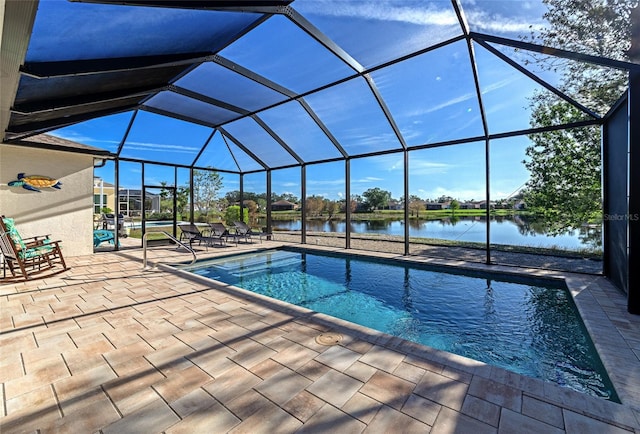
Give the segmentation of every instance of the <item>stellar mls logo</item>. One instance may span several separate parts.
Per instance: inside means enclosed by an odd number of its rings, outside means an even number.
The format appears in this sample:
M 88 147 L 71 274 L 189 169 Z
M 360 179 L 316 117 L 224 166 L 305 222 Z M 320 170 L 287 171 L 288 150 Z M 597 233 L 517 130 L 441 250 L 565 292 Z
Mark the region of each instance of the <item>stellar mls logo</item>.
M 603 219 L 606 221 L 639 221 L 640 219 L 640 214 L 634 213 L 636 214 L 604 214 Z

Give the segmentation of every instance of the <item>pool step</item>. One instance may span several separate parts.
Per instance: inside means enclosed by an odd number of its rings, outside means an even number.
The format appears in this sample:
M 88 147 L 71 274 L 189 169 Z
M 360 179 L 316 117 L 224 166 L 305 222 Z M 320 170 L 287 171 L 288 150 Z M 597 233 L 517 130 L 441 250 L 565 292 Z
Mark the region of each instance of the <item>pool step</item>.
M 282 252 L 278 254 L 270 255 L 267 259 L 255 257 L 245 258 L 241 260 L 231 261 L 227 260 L 222 264 L 212 264 L 219 270 L 223 271 L 236 277 L 242 276 L 246 276 L 258 273 L 264 273 L 269 270 L 273 270 L 277 268 L 285 268 L 299 267 L 303 262 L 300 254 L 287 252 Z

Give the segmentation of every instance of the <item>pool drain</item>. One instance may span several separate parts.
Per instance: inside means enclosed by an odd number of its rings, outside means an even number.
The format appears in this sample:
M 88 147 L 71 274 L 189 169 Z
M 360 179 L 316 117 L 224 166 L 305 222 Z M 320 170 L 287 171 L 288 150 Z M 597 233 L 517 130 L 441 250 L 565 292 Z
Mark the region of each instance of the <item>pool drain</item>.
M 323 333 L 319 335 L 315 338 L 316 343 L 321 345 L 330 346 L 339 344 L 342 339 L 342 335 L 336 333 L 330 332 L 326 332 L 328 333 Z

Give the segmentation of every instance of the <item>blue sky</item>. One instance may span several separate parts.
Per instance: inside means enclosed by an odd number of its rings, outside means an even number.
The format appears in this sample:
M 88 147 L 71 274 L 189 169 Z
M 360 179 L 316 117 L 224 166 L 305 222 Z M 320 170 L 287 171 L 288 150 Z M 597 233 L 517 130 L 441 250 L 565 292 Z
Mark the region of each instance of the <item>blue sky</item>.
M 461 41 L 371 73 L 371 77 L 409 147 L 481 135 L 483 128 L 466 43 Z M 292 6 L 366 68 L 371 68 L 397 57 L 461 34 L 449 1 L 343 1 L 297 0 Z M 275 16 L 223 51 L 221 55 L 296 92 L 305 92 L 354 73 L 284 17 Z M 349 154 L 400 148 L 397 139 L 363 78 L 359 78 L 309 95 L 304 99 Z M 478 142 L 410 152 L 410 194 L 429 200 L 444 195 L 466 200 L 485 198 L 484 142 Z M 474 43 L 481 92 L 490 134 L 529 128 L 528 98 L 541 86 Z M 122 156 L 189 164 L 209 137 L 212 129 L 146 112 L 139 112 L 124 146 Z M 541 26 L 544 6 L 538 1 L 461 1 L 472 30 L 515 38 Z M 340 155 L 295 101 L 258 114 L 302 158 L 309 161 Z M 203 64 L 177 84 L 191 84 L 212 97 L 249 107 L 258 95 L 261 101 L 278 101 L 280 94 L 258 89 L 216 64 Z M 522 163 L 529 139 L 525 136 L 491 141 L 491 199 L 505 198 L 521 189 L 529 176 Z M 361 194 L 373 186 L 389 190 L 397 200 L 403 195 L 403 154 L 397 153 L 351 160 L 351 194 Z M 117 149 L 133 113 L 128 112 L 97 119 L 52 132 L 58 136 L 113 151 Z M 224 128 L 241 141 L 260 143 L 254 150 L 266 163 L 276 165 L 295 161 L 249 118 L 229 123 Z M 336 199 L 344 198 L 344 162 L 308 165 L 307 170 L 307 194 Z M 224 169 L 235 167 L 236 160 L 246 170 L 255 170 L 261 166 L 216 133 L 199 161 Z M 228 112 L 195 104 L 166 91 L 148 102 L 155 107 L 187 107 L 194 113 L 224 118 Z M 300 195 L 299 168 L 273 172 L 273 192 Z M 141 188 L 141 165 L 128 162 L 121 167 L 121 187 Z M 172 179 L 173 171 L 156 165 L 145 167 L 145 184 L 158 184 Z M 266 191 L 264 175 L 249 175 L 244 182 L 245 191 Z M 224 191 L 239 189 L 239 176 L 223 173 Z M 96 175 L 113 184 L 113 164 L 96 170 Z M 117 6 L 85 5 L 104 12 L 106 22 Z M 516 59 L 522 54 L 501 46 L 500 50 Z M 56 8 L 55 2 L 47 1 L 40 9 Z M 235 162 L 226 149 L 227 145 L 235 150 Z M 235 84 L 248 92 L 230 92 Z M 181 171 L 179 184 L 186 182 L 186 171 Z M 212 73 L 220 82 L 205 81 Z M 119 20 L 135 19 L 122 15 Z

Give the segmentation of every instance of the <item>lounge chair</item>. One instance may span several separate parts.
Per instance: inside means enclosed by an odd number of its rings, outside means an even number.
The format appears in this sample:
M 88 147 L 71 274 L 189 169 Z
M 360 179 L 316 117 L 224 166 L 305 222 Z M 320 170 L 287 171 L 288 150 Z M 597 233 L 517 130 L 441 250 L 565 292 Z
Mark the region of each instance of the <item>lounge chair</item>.
M 60 241 L 54 241 L 50 240 L 48 235 L 28 238 L 22 238 L 15 226 L 14 219 L 3 217 L 0 220 L 0 248 L 5 262 L 13 277 L 19 271 L 25 280 L 29 280 L 32 273 L 37 273 L 43 270 L 53 269 L 57 263 L 61 265 L 61 269 L 54 271 L 53 275 L 68 269 L 65 262 L 59 245 Z
M 109 242 L 115 246 L 115 236 L 114 231 L 108 230 L 94 230 L 93 237 L 94 247 L 98 247 L 101 243 L 105 242 Z
M 209 245 L 211 245 L 218 240 L 222 244 L 222 239 L 206 236 L 202 233 L 196 225 L 190 224 L 182 224 L 178 226 L 181 230 L 180 241 L 188 241 L 191 248 L 194 242 L 198 241 L 198 245 L 202 245 L 200 244 L 205 241 L 205 245 L 206 249 Z
M 111 213 L 105 213 L 107 214 L 102 214 L 101 218 L 102 226 L 102 230 L 115 230 L 116 226 L 116 219 L 115 214 Z M 121 237 L 126 237 L 127 234 L 124 228 L 124 222 L 125 218 L 123 214 L 119 213 L 117 220 L 117 225 L 118 235 Z
M 221 223 L 209 223 L 210 230 L 209 237 L 214 238 L 220 239 L 222 241 L 226 244 L 226 242 L 230 234 L 227 228 Z
M 263 237 L 268 240 L 271 234 L 264 232 L 256 232 L 251 229 L 246 223 L 237 221 L 239 222 L 233 222 L 236 230 L 236 243 L 239 239 L 244 238 L 245 242 L 249 242 L 250 239 L 252 243 L 252 236 L 258 236 L 261 243 Z

